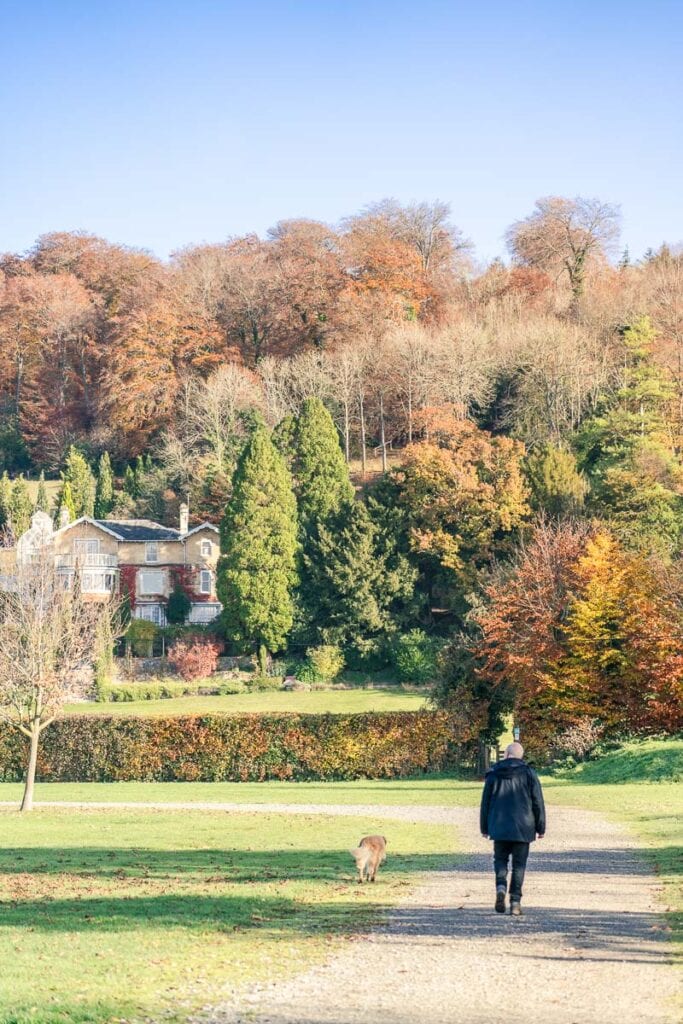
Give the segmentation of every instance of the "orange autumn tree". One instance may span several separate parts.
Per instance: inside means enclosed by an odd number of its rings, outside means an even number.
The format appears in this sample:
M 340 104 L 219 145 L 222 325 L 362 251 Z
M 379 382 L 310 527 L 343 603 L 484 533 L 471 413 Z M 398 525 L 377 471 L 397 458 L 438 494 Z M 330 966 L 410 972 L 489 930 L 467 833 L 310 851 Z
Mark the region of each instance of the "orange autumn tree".
M 551 522 L 539 520 L 529 542 L 520 546 L 514 566 L 499 567 L 485 591 L 486 602 L 474 618 L 480 633 L 474 645 L 478 676 L 489 684 L 492 692 L 508 690 L 512 692 L 516 720 L 535 738 L 551 736 L 555 730 L 557 721 L 570 722 L 586 713 L 585 708 L 577 706 L 575 689 L 564 671 L 567 657 L 565 623 L 577 583 L 575 565 L 584 550 L 588 527 L 567 521 Z
M 611 534 L 566 522 L 551 524 L 540 522 L 528 546 L 520 550 L 513 571 L 499 571 L 486 591 L 487 605 L 475 616 L 481 633 L 475 647 L 479 675 L 493 687 L 511 687 L 515 714 L 527 741 L 538 750 L 548 749 L 554 737 L 570 726 L 587 719 L 598 721 L 607 733 L 674 731 L 683 724 L 682 697 L 683 660 L 677 650 L 682 630 L 681 611 L 673 597 L 661 590 L 657 565 L 642 556 L 624 550 Z
M 509 546 L 512 538 L 529 515 L 528 494 L 521 467 L 524 450 L 522 443 L 508 438 L 493 436 L 462 415 L 455 405 L 426 408 L 416 417 L 416 429 L 422 432 L 424 440 L 408 445 L 401 467 L 394 472 L 399 494 L 399 502 L 407 514 L 411 543 L 428 577 L 439 577 L 442 585 L 463 594 L 475 587 L 479 569 Z
M 601 531 L 587 542 L 585 551 L 576 564 L 577 591 L 567 621 L 568 672 L 584 702 L 586 713 L 601 720 L 607 728 L 671 732 L 683 724 L 683 656 L 680 652 L 683 622 L 680 610 L 661 588 L 661 567 L 655 562 L 623 549 L 611 534 Z

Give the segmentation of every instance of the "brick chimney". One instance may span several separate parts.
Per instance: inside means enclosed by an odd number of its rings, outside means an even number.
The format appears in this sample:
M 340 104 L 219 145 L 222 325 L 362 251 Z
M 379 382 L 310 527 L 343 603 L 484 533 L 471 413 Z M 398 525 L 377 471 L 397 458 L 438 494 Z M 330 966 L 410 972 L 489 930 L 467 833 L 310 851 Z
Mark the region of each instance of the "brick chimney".
M 185 503 L 181 503 L 179 510 L 179 527 L 181 535 L 187 534 L 189 527 L 189 506 Z

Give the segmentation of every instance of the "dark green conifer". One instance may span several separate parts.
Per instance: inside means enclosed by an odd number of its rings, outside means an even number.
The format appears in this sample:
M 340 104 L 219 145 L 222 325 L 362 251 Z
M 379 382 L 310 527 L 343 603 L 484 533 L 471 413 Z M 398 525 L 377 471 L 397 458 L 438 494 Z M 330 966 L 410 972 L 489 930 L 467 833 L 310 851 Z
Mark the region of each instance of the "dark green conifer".
M 255 649 L 263 672 L 268 651 L 282 650 L 292 627 L 294 607 L 293 592 L 297 579 L 297 526 L 296 505 L 290 473 L 273 444 L 267 429 L 261 425 L 255 429 L 243 451 L 233 478 L 233 490 L 221 526 L 221 556 L 218 567 L 217 590 L 224 607 L 223 619 L 226 635 L 242 649 Z
M 114 503 L 114 478 L 109 453 L 105 451 L 100 457 L 98 468 L 94 508 L 95 519 L 105 519 L 111 511 Z

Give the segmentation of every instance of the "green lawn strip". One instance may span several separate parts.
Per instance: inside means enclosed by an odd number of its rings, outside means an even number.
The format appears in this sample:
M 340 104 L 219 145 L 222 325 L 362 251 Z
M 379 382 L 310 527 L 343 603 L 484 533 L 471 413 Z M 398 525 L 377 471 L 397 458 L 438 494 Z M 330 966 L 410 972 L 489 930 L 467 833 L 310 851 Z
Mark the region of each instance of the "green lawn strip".
M 481 791 L 481 783 L 432 775 L 416 779 L 378 780 L 359 780 L 336 782 L 192 783 L 156 783 L 134 782 L 94 783 L 37 783 L 35 800 L 48 801 L 167 803 L 182 802 L 215 803 L 363 804 L 408 806 L 415 805 L 454 806 L 472 806 L 478 803 Z M 21 784 L 1 783 L 0 788 L 0 801 L 20 801 L 22 790 Z
M 25 817 L 9 810 L 0 813 L 0 1020 L 5 1024 L 76 1024 L 154 1019 L 181 1021 L 200 1007 L 218 1002 L 234 984 L 290 973 L 325 957 L 343 935 L 364 930 L 402 897 L 420 873 L 453 858 L 453 831 L 445 827 L 366 819 L 262 814 L 112 810 L 61 811 L 40 809 Z M 376 885 L 357 886 L 348 850 L 364 833 L 382 831 L 389 841 L 389 860 Z
M 326 713 L 354 713 L 378 711 L 416 711 L 426 706 L 427 698 L 419 693 L 407 692 L 398 688 L 394 690 L 386 689 L 287 692 L 281 691 L 208 696 L 189 696 L 146 701 L 116 702 L 90 702 L 67 705 L 63 713 L 69 715 L 98 714 L 127 716 L 162 717 L 199 714 L 280 713 L 284 712 L 317 714 Z
M 589 761 L 564 774 L 567 779 L 586 784 L 604 784 L 646 782 L 683 782 L 683 739 L 656 740 L 650 739 L 627 743 L 595 760 Z

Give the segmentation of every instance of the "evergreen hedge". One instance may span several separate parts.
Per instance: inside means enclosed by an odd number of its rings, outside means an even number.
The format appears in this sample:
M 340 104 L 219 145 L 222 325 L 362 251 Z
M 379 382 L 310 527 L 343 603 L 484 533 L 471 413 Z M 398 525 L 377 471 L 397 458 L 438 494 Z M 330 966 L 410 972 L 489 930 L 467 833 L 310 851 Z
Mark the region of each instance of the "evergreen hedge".
M 335 715 L 286 714 L 278 715 L 248 714 L 229 716 L 216 715 L 163 718 L 88 716 L 58 719 L 45 730 L 40 750 L 37 778 L 42 781 L 100 782 L 109 781 L 237 781 L 390 778 L 473 766 L 475 745 L 470 733 L 463 732 L 461 720 L 444 711 L 421 711 Z M 5 729 L 0 735 L 0 780 L 21 781 L 26 760 L 26 739 L 14 729 Z

